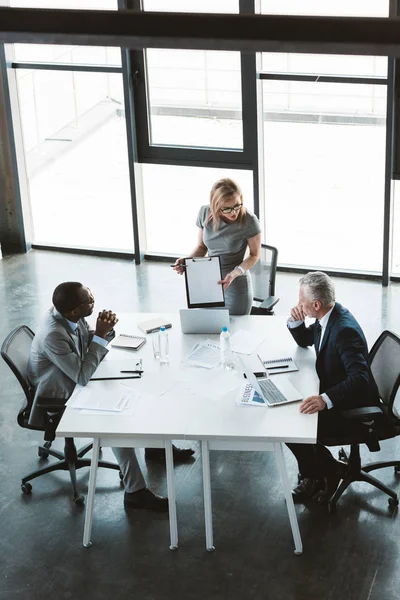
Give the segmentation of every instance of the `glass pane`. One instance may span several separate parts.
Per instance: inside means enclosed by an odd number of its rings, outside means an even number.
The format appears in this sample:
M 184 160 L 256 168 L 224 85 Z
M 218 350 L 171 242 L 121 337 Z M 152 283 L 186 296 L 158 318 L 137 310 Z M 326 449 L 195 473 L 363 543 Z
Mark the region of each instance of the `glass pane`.
M 389 0 L 287 0 L 261 0 L 261 13 L 266 14 L 330 16 L 339 16 L 358 17 L 362 16 L 369 17 L 388 17 L 389 13 Z
M 97 10 L 117 10 L 117 0 L 10 0 L 10 7 L 37 8 L 68 9 Z
M 393 184 L 394 197 L 393 208 L 393 225 L 392 248 L 392 275 L 400 276 L 400 181 L 394 181 Z
M 265 242 L 278 247 L 280 264 L 318 268 L 380 272 L 382 264 L 385 150 L 385 86 L 367 86 L 334 84 L 298 84 L 292 81 L 284 91 L 280 82 L 269 82 L 264 87 L 265 161 L 266 185 L 265 210 Z
M 191 251 L 196 244 L 198 229 L 195 223 L 200 207 L 208 203 L 210 190 L 214 182 L 223 177 L 233 178 L 242 188 L 245 206 L 253 212 L 253 183 L 251 171 L 159 165 L 143 164 L 143 185 L 146 221 L 147 247 L 148 252 L 178 255 L 183 255 Z
M 17 61 L 69 63 L 74 64 L 92 64 L 96 65 L 100 64 L 121 66 L 121 54 L 119 48 L 90 47 L 80 46 L 35 44 L 15 44 L 15 60 Z M 73 9 L 98 10 L 117 10 L 117 0 L 10 0 L 10 7 L 37 8 Z
M 325 75 L 350 76 L 387 77 L 387 57 L 335 55 L 326 55 L 275 53 L 262 53 L 262 71 L 272 73 L 314 74 Z
M 185 50 L 165 50 L 149 49 L 147 53 L 148 94 L 150 111 L 150 135 L 152 144 L 158 144 L 218 148 L 243 149 L 241 89 L 240 52 L 234 52 Z
M 387 76 L 387 57 L 381 57 L 301 54 L 272 53 L 262 53 L 262 70 L 269 72 L 325 74 L 356 76 Z M 261 0 L 261 14 L 272 14 L 308 16 L 389 17 L 389 0 Z
M 57 45 L 31 44 L 14 44 L 16 62 L 44 62 L 57 63 L 80 64 L 121 66 L 121 53 L 120 48 L 112 47 L 96 47 Z
M 120 74 L 83 73 L 21 70 L 18 82 L 18 90 L 29 183 L 31 207 L 35 243 L 47 245 L 127 251 L 133 252 L 133 239 L 131 205 L 122 78 Z
M 168 2 L 165 0 L 144 0 L 144 11 L 169 12 L 182 12 L 205 13 L 239 13 L 239 0 L 168 0 Z

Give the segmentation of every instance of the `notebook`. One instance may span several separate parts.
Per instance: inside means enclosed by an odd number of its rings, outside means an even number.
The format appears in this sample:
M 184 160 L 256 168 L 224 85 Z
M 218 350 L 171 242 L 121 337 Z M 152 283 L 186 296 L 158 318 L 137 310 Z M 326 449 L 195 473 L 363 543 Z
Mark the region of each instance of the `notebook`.
M 269 407 L 273 407 L 298 401 L 303 399 L 303 398 L 299 391 L 292 385 L 290 381 L 285 378 L 279 378 L 273 381 L 270 377 L 255 378 L 254 374 L 242 357 L 237 356 L 238 363 L 242 368 L 249 382 L 257 393 Z
M 138 327 L 147 334 L 159 331 L 160 327 L 164 326 L 167 329 L 172 327 L 172 324 L 168 322 L 165 318 L 161 317 L 156 318 L 138 323 Z
M 264 367 L 268 374 L 273 375 L 273 374 L 293 372 L 294 371 L 298 371 L 298 367 L 291 357 L 286 357 L 270 360 L 263 359 L 259 354 L 257 355 Z
M 146 342 L 146 338 L 144 337 L 132 335 L 124 334 L 120 334 L 110 342 L 113 347 L 129 349 L 133 350 L 137 350 L 143 346 Z

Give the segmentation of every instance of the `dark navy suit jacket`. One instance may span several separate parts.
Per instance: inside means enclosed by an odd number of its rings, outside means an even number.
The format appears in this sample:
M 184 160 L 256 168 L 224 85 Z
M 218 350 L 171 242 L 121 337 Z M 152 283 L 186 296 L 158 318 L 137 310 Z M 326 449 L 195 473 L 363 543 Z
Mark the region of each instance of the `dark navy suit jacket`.
M 316 368 L 320 383 L 319 393 L 327 393 L 335 409 L 342 410 L 367 406 L 379 405 L 379 396 L 376 384 L 368 364 L 368 350 L 367 343 L 360 325 L 349 311 L 340 304 L 336 303 L 329 318 L 316 361 Z M 299 346 L 304 347 L 314 345 L 315 339 L 315 323 L 307 328 L 304 323 L 298 327 L 289 329 L 293 337 Z

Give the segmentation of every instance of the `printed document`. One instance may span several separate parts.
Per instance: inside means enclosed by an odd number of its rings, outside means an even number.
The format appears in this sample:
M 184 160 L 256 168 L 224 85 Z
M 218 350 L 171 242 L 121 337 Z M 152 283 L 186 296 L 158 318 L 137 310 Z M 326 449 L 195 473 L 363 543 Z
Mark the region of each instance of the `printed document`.
M 211 340 L 208 339 L 203 342 L 196 344 L 191 350 L 184 361 L 187 364 L 194 366 L 198 366 L 206 368 L 212 368 L 218 365 L 220 361 L 220 348 L 219 344 Z

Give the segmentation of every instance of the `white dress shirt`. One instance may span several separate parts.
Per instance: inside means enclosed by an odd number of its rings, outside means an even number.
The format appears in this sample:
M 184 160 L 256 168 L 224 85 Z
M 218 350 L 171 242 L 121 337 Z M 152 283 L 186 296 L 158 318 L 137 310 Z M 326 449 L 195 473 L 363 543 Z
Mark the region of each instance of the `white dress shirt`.
M 92 341 L 104 347 L 108 346 L 108 341 L 96 335 L 93 335 Z M 74 333 L 75 333 L 78 326 L 78 324 L 69 320 L 64 317 L 63 317 L 68 323 L 73 332 Z M 81 349 L 79 346 L 79 339 L 76 335 L 76 339 L 75 343 L 79 352 L 80 355 L 81 353 Z M 55 308 L 55 312 L 62 317 L 62 315 Z
M 334 305 L 319 321 L 321 328 L 320 346 L 321 346 L 327 325 L 332 311 L 334 307 Z M 287 325 L 289 329 L 295 328 L 301 325 L 304 322 L 300 320 L 295 321 L 291 316 L 288 320 Z M 332 402 L 326 393 L 320 395 L 326 404 L 328 409 L 331 409 L 333 406 Z M 320 349 L 316 348 L 316 352 Z

